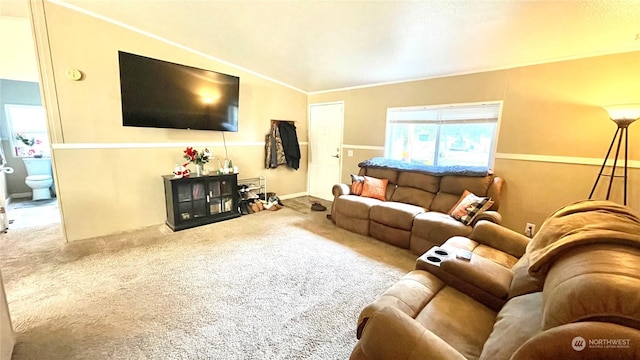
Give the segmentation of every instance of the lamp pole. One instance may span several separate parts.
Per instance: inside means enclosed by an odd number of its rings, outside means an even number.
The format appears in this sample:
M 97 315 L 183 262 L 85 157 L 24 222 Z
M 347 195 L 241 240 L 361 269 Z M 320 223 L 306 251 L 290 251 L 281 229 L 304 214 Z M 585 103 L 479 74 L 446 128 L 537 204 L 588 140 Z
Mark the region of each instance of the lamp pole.
M 611 120 L 616 123 L 617 128 L 610 145 L 588 199 L 591 199 L 599 181 L 602 176 L 608 176 L 610 179 L 607 190 L 606 200 L 609 200 L 613 181 L 615 177 L 622 177 L 624 184 L 624 205 L 627 205 L 627 191 L 628 169 L 628 129 L 629 125 L 640 118 L 640 104 L 630 104 L 626 105 L 617 105 L 604 107 L 609 112 Z M 623 137 L 624 135 L 624 172 L 622 176 L 616 175 L 617 162 Z M 603 174 L 604 168 L 617 138 L 617 145 L 611 174 Z

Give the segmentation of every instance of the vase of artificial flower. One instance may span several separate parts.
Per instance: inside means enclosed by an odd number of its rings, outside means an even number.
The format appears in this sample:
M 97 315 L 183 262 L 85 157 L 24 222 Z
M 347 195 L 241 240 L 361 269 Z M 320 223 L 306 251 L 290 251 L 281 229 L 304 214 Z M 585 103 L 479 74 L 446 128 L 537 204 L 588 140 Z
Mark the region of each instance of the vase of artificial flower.
M 199 152 L 188 146 L 184 152 L 184 158 L 190 162 L 195 164 L 196 168 L 196 175 L 201 176 L 204 171 L 204 166 L 210 159 L 212 155 L 211 151 L 205 148 L 203 151 Z

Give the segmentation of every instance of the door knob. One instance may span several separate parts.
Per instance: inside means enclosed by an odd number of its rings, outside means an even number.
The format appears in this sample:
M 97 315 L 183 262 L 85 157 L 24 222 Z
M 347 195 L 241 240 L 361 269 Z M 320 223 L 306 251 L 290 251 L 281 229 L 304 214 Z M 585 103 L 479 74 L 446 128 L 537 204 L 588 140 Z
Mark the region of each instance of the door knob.
M 337 155 L 333 155 L 332 157 L 339 158 L 339 154 L 335 154 Z

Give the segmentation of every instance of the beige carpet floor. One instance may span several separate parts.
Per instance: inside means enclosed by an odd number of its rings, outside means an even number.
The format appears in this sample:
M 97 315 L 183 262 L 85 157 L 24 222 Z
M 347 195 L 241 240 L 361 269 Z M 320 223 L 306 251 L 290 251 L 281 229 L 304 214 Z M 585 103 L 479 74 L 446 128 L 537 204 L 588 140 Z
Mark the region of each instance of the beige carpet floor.
M 407 251 L 335 227 L 326 217 L 327 212 L 302 212 L 286 207 L 277 211 L 265 211 L 231 220 L 174 233 L 163 225 L 107 237 L 64 244 L 57 225 L 12 230 L 0 236 L 0 264 L 17 341 L 12 359 L 347 359 L 356 342 L 355 333 L 357 316 L 362 308 L 412 268 L 416 258 Z

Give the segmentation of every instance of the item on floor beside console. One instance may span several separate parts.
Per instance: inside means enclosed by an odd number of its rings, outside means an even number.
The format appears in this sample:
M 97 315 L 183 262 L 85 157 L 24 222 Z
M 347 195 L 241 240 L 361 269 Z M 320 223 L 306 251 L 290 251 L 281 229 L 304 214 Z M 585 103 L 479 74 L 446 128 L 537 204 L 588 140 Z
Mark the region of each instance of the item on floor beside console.
M 273 210 L 271 211 L 279 210 L 281 207 L 277 200 L 273 200 L 269 201 L 264 204 L 264 208 L 268 210 Z
M 327 208 L 321 204 L 317 202 L 314 202 L 311 206 L 311 210 L 318 211 L 326 211 Z

